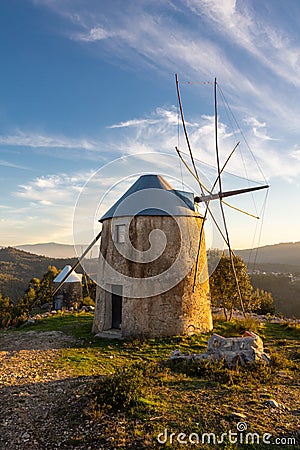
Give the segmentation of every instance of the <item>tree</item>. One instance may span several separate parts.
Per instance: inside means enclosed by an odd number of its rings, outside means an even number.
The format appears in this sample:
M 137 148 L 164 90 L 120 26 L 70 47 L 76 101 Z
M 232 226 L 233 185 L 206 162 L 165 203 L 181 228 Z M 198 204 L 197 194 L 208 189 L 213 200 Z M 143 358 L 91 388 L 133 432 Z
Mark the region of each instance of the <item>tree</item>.
M 220 258 L 219 263 L 215 270 L 210 277 L 210 288 L 212 304 L 214 306 L 223 308 L 224 313 L 226 320 L 231 319 L 233 310 L 235 308 L 239 309 L 241 307 L 235 278 L 230 258 L 223 253 Z M 252 287 L 249 276 L 247 273 L 247 267 L 241 258 L 237 256 L 234 257 L 234 264 L 239 286 L 243 301 L 245 311 L 251 311 L 252 305 Z
M 43 276 L 40 283 L 36 304 L 40 305 L 51 302 L 52 300 L 53 285 L 53 281 L 58 274 L 59 273 L 58 269 L 54 266 L 49 266 L 47 271 Z
M 257 305 L 252 309 L 255 313 L 264 315 L 267 314 L 274 314 L 275 310 L 275 307 L 274 300 L 271 293 L 258 288 L 253 292 L 252 296 L 252 300 L 255 305 Z
M 14 306 L 10 299 L 6 295 L 4 298 L 0 292 L 0 326 L 3 327 L 7 327 L 10 323 L 13 317 L 13 314 Z
M 28 313 L 35 304 L 38 303 L 41 283 L 39 279 L 37 278 L 33 278 L 29 283 L 28 287 L 24 294 L 22 298 L 22 302 L 19 302 L 19 307 L 23 309 L 23 312 Z

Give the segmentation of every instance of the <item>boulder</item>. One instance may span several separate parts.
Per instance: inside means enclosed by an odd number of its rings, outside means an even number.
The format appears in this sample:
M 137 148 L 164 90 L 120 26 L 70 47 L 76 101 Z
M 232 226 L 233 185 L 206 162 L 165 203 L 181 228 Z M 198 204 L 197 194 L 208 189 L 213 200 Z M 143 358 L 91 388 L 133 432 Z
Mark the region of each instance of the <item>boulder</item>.
M 197 360 L 201 359 L 220 360 L 224 359 L 229 366 L 234 366 L 237 362 L 244 366 L 249 363 L 252 363 L 258 361 L 262 361 L 266 363 L 270 363 L 270 358 L 264 353 L 263 342 L 259 336 L 252 332 L 246 331 L 242 336 L 238 337 L 226 338 L 217 334 L 214 334 L 209 338 L 208 343 L 207 352 L 200 354 L 182 354 L 179 349 L 172 352 L 170 359 L 178 359 Z

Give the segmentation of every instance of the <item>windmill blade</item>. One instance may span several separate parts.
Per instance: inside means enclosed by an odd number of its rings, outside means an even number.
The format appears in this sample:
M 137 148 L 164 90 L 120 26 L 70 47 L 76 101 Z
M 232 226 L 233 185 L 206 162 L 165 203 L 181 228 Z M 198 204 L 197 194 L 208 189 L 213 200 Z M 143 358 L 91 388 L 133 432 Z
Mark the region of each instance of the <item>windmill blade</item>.
M 207 217 L 208 211 L 215 225 L 223 239 L 229 248 L 230 244 L 227 239 L 216 220 L 210 208 L 209 207 L 210 200 L 207 201 L 205 201 L 206 207 L 205 211 L 201 225 L 198 244 L 198 248 L 197 252 L 195 268 L 193 284 L 193 293 L 195 287 L 197 276 L 199 262 L 199 258 L 201 249 L 201 243 L 204 230 L 204 227 L 205 221 Z M 200 185 L 202 184 L 197 175 L 193 173 L 193 172 L 188 165 L 181 156 L 180 152 L 176 146 L 175 148 L 178 154 L 184 163 L 186 167 L 199 184 Z M 231 251 L 235 257 L 235 255 L 231 249 Z M 203 187 L 206 189 L 204 186 Z
M 199 177 L 198 173 L 193 156 L 191 146 L 189 140 L 187 131 L 184 118 L 183 109 L 181 99 L 179 85 L 178 76 L 179 75 L 175 74 L 176 87 L 178 100 L 180 111 L 184 132 L 189 151 L 192 164 L 193 166 L 194 174 L 190 169 L 181 156 L 178 150 L 177 153 L 184 163 L 184 164 L 195 178 L 198 182 L 202 195 L 204 195 L 204 190 L 208 191 L 203 185 Z M 194 292 L 196 276 L 197 276 L 198 265 L 199 257 L 201 246 L 202 234 L 203 236 L 204 223 L 209 207 L 209 203 L 207 203 L 207 207 L 205 213 L 201 226 L 199 241 L 198 246 L 198 250 L 196 262 L 194 278 L 193 291 Z M 213 216 L 212 216 L 215 223 L 217 226 L 219 228 Z M 221 234 L 223 232 L 220 230 Z
M 233 155 L 235 151 L 238 147 L 240 143 L 240 140 L 235 146 L 231 152 L 220 170 L 216 179 L 212 187 L 211 191 L 212 193 L 215 187 L 218 182 L 219 178 L 225 169 L 228 163 Z
M 203 217 L 203 223 L 206 219 L 208 211 L 209 212 L 212 219 L 221 236 L 225 242 L 228 247 L 228 243 L 225 236 L 217 222 L 210 208 L 209 209 L 209 204 L 211 199 L 207 199 L 209 200 L 204 200 L 205 205 L 206 203 L 206 208 L 205 213 Z M 185 165 L 188 169 L 192 176 L 195 178 L 199 185 L 202 184 L 198 177 L 197 176 L 188 165 L 184 160 Z M 196 264 L 196 268 L 198 261 L 199 255 L 197 255 Z M 180 152 L 176 146 L 175 148 L 180 156 Z M 197 198 L 201 198 L 199 197 L 195 197 L 195 201 L 197 204 Z M 200 234 L 204 233 L 201 229 Z
M 79 265 L 82 260 L 91 249 L 98 240 L 100 239 L 102 231 L 101 230 L 89 245 L 83 253 L 65 276 L 59 284 L 54 290 L 52 294 L 53 297 L 59 290 L 64 283 L 71 274 Z
M 204 228 L 204 224 L 207 217 L 208 211 L 215 225 L 223 239 L 228 246 L 229 244 L 223 232 L 217 222 L 210 208 L 209 207 L 210 199 L 205 201 L 206 207 L 201 226 L 198 244 L 198 248 L 197 252 L 195 268 L 193 286 L 193 293 L 195 287 L 197 276 L 201 246 L 201 242 L 203 234 Z M 196 174 L 191 169 L 183 158 L 178 148 L 176 146 L 175 148 L 178 154 L 185 166 L 198 183 L 201 188 L 201 185 L 204 191 L 204 189 L 208 192 L 210 192 L 202 183 Z M 224 169 L 229 159 L 227 161 L 223 167 Z M 195 203 L 197 198 L 195 197 Z
M 213 215 L 209 207 L 209 199 L 205 202 L 206 204 L 206 211 L 201 226 L 199 242 L 198 247 L 194 277 L 193 291 L 194 291 L 197 275 L 198 266 L 201 247 L 201 241 L 203 233 L 204 226 L 204 222 L 208 211 L 214 222 L 230 250 L 231 260 L 233 265 L 232 255 L 233 253 L 231 249 L 227 227 L 225 227 L 226 231 L 226 237 L 223 233 Z M 198 182 L 201 190 L 202 196 L 204 196 L 204 189 L 201 181 L 199 177 L 193 156 L 191 146 L 189 140 L 184 118 L 183 110 L 180 93 L 179 86 L 178 77 L 176 73 L 175 75 L 177 94 L 181 116 L 184 131 L 192 163 L 194 171 L 194 175 Z M 219 155 L 217 150 L 218 170 L 218 179 L 221 187 L 221 174 L 219 160 Z M 235 275 L 236 282 L 238 283 L 234 267 L 233 267 Z M 216 96 L 216 79 L 215 81 L 215 98 Z M 230 158 L 229 156 L 225 164 L 226 165 Z M 215 116 L 216 125 L 217 123 L 217 116 Z M 217 106 L 215 101 L 215 103 L 215 109 Z M 216 148 L 217 146 L 217 139 L 216 141 Z M 242 305 L 242 299 L 240 295 L 241 301 Z M 222 192 L 221 188 L 219 192 Z
M 207 192 L 211 194 L 211 192 L 200 180 L 196 174 L 196 177 L 194 173 L 182 156 L 180 151 L 176 145 L 175 148 L 175 149 L 179 157 L 187 169 L 191 174 L 194 178 L 195 177 L 199 184 L 201 184 L 202 188 Z
M 252 217 L 256 219 L 260 219 L 261 218 L 248 212 L 241 209 L 230 204 L 223 200 L 222 201 L 221 199 L 222 203 L 231 208 L 248 216 Z
M 228 243 L 228 249 L 232 268 L 235 280 L 239 298 L 242 310 L 244 317 L 246 317 L 245 308 L 244 310 L 244 305 L 240 288 L 234 263 L 234 258 L 233 260 L 234 255 L 233 250 L 232 250 L 229 238 L 229 234 L 226 219 L 222 201 L 220 200 L 220 205 L 225 231 Z
M 259 186 L 248 188 L 247 188 L 236 190 L 222 192 L 222 185 L 219 193 L 211 194 L 199 197 L 197 196 L 195 197 L 195 201 L 196 203 L 205 202 L 212 200 L 218 199 L 222 200 L 224 198 L 241 194 L 255 191 L 269 188 L 269 185 L 262 185 L 264 186 Z
M 219 177 L 226 167 L 226 166 L 240 143 L 241 142 L 238 142 L 228 157 L 220 171 L 220 173 L 216 179 L 210 191 L 201 181 L 197 175 L 196 175 L 195 179 L 196 178 L 199 184 L 200 182 L 203 188 L 207 193 L 212 194 L 213 191 L 218 181 Z M 179 157 L 189 172 L 194 176 L 195 174 L 184 159 L 180 151 L 176 145 L 175 149 Z M 199 198 L 201 197 L 197 197 L 195 198 Z
M 204 195 L 204 190 L 200 181 L 200 180 L 193 156 L 189 139 L 185 123 L 184 115 L 179 86 L 178 76 L 179 75 L 175 74 L 175 78 L 177 94 L 180 111 L 182 122 L 184 132 L 189 152 L 194 171 L 199 181 L 199 183 L 202 195 Z
M 227 240 L 217 222 L 214 217 L 209 207 L 210 199 L 206 203 L 206 207 L 201 226 L 200 230 L 196 260 L 195 271 L 194 275 L 193 288 L 193 293 L 195 287 L 197 276 L 201 246 L 201 242 L 203 234 L 204 229 L 204 225 L 208 211 L 209 213 L 223 239 L 228 246 Z M 240 143 L 239 141 L 233 149 L 229 155 L 219 173 L 212 187 L 210 192 L 202 183 L 196 174 L 194 174 L 182 156 L 180 151 L 176 146 L 175 148 L 179 157 L 185 166 L 192 175 L 198 182 L 201 187 L 202 184 L 203 189 L 211 194 L 217 183 L 222 172 L 225 170 L 226 166 L 237 148 Z M 196 201 L 197 196 L 194 200 Z

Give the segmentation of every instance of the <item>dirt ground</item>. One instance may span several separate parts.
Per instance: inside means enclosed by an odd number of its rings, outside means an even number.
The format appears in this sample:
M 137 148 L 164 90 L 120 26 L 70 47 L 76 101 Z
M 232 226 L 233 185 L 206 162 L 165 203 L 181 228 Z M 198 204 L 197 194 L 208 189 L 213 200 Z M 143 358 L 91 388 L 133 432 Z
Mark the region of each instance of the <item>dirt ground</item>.
M 82 400 L 93 381 L 90 377 L 71 378 L 64 370 L 55 368 L 55 360 L 60 356 L 62 349 L 74 344 L 74 339 L 59 331 L 43 332 L 31 332 L 4 333 L 0 335 L 0 393 L 1 397 L 0 410 L 0 449 L 16 450 L 27 449 L 33 450 L 71 448 L 82 449 L 105 448 L 100 446 L 81 444 L 85 435 L 90 435 L 92 423 L 84 413 L 85 404 Z M 93 437 L 101 433 L 101 424 L 93 426 Z

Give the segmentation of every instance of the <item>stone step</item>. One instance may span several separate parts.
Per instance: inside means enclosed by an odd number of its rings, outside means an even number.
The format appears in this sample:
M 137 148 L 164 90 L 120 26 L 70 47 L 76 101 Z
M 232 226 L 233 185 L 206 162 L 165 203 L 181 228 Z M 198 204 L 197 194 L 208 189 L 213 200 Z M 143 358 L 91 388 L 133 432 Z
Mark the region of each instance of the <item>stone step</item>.
M 109 329 L 111 330 L 106 330 L 98 333 L 94 336 L 95 338 L 106 339 L 116 339 L 120 340 L 124 339 L 122 335 L 121 330 L 117 329 Z

